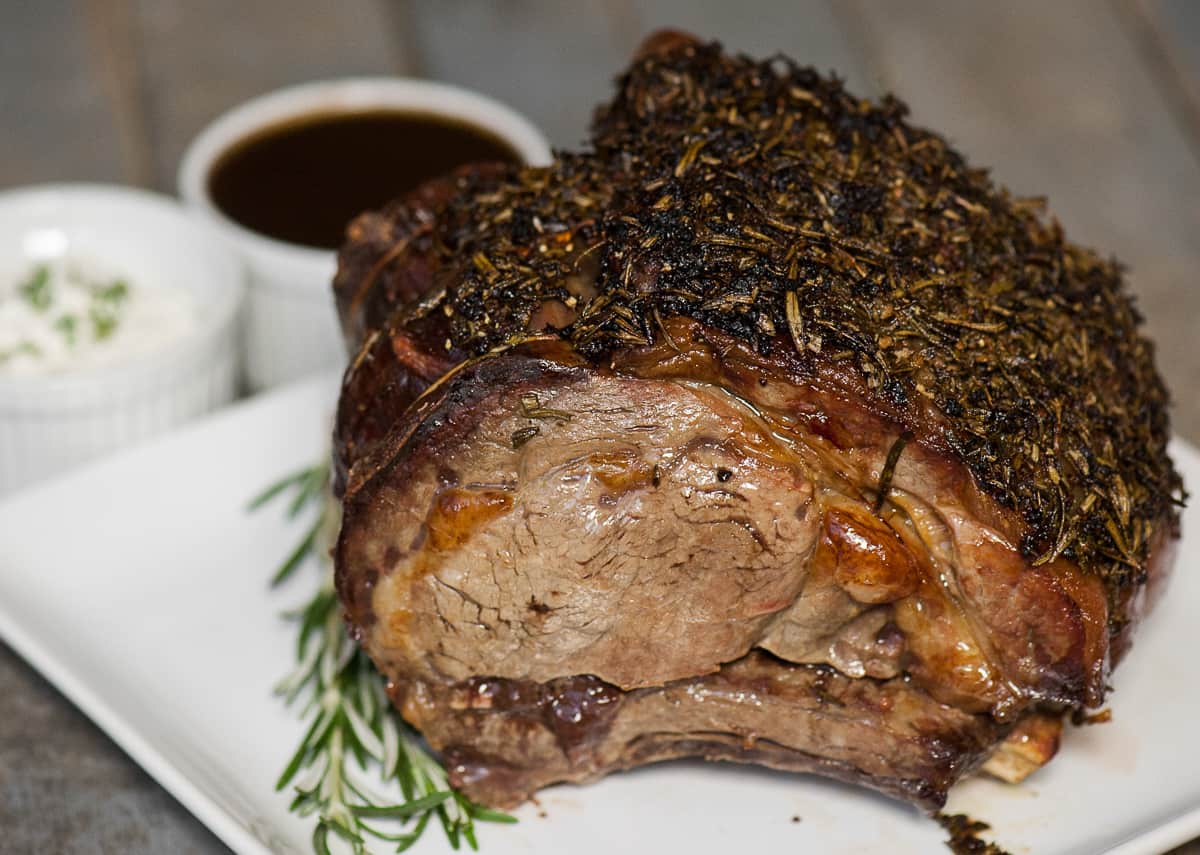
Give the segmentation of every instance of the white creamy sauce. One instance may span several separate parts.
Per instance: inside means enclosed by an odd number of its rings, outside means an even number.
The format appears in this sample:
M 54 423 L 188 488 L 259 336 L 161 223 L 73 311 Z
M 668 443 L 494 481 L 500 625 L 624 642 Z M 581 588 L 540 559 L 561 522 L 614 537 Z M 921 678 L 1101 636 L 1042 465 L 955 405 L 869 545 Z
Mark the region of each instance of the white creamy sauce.
M 196 323 L 196 307 L 190 293 L 170 287 L 145 287 L 99 265 L 68 257 L 0 274 L 0 375 L 15 376 L 51 375 L 120 363 L 157 351 L 189 334 Z

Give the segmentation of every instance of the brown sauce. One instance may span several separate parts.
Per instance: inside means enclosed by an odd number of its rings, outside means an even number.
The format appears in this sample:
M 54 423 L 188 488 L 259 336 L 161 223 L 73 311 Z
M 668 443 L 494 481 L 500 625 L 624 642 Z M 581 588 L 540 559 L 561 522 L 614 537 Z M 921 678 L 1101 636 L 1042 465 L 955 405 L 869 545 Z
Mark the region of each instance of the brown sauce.
M 520 158 L 510 145 L 480 127 L 434 115 L 406 111 L 384 110 L 364 112 L 316 114 L 266 129 L 235 144 L 220 157 L 209 174 L 209 192 L 220 210 L 239 224 L 272 238 L 309 247 L 336 248 L 342 243 L 346 224 L 361 212 L 375 208 L 460 165 L 473 162 L 520 162 Z

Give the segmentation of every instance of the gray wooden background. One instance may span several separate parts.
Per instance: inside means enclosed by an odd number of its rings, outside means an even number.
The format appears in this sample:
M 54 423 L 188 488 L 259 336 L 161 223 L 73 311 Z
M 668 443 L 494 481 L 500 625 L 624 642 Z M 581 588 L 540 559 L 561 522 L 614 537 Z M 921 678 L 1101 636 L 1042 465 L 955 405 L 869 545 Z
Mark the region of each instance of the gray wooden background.
M 341 0 L 0 0 L 0 188 L 66 179 L 123 182 L 172 191 L 177 163 L 186 142 L 212 117 L 246 98 L 291 82 L 358 74 L 417 75 L 456 82 L 498 96 L 533 118 L 560 147 L 580 141 L 590 112 L 646 31 L 667 24 L 721 39 L 731 48 L 764 55 L 780 50 L 824 70 L 835 69 L 864 95 L 893 90 L 910 103 L 916 121 L 936 127 L 1019 194 L 1045 194 L 1073 239 L 1110 251 L 1126 263 L 1175 399 L 1175 429 L 1200 442 L 1200 3 L 1192 0 L 1022 0 L 1018 2 L 778 0 L 494 0 Z M 37 675 L 0 644 L 0 853 L 221 853 L 227 850 Z M 1200 841 L 1175 852 L 1200 855 Z

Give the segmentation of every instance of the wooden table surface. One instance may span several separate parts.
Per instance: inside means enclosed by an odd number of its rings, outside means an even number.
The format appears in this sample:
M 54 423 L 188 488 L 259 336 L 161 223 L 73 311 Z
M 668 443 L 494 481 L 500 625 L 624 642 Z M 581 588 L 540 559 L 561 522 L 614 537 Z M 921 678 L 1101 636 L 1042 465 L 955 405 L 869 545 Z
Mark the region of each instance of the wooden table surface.
M 448 80 L 498 96 L 540 123 L 557 146 L 572 147 L 582 138 L 592 106 L 608 94 L 611 79 L 648 29 L 669 24 L 723 40 L 728 47 L 760 55 L 781 51 L 823 70 L 836 69 L 859 92 L 873 96 L 892 90 L 910 103 L 915 120 L 938 129 L 1020 195 L 1045 195 L 1071 237 L 1114 254 L 1125 263 L 1175 398 L 1174 426 L 1181 435 L 1200 442 L 1200 286 L 1200 2 L 1182 0 L 1026 0 L 999 3 L 929 0 L 901 3 L 823 0 L 590 0 L 584 3 L 549 0 L 347 0 L 336 5 L 315 0 L 0 0 L 0 188 L 69 179 L 120 182 L 173 191 L 175 169 L 185 144 L 208 120 L 242 100 L 281 85 L 331 76 L 396 73 Z M 0 644 L 0 851 L 17 853 L 219 853 L 229 851 L 31 669 Z M 1200 840 L 1174 852 L 1200 855 Z

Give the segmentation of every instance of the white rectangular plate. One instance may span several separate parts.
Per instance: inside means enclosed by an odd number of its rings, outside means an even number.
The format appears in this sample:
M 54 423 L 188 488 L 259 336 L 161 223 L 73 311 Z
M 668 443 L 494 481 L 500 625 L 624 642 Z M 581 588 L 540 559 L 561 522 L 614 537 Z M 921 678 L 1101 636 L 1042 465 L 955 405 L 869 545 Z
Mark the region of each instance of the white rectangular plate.
M 267 577 L 300 535 L 272 509 L 248 516 L 245 502 L 267 484 L 322 455 L 337 382 L 325 377 L 249 402 L 150 446 L 117 457 L 0 503 L 0 634 L 230 846 L 241 853 L 308 853 L 312 824 L 287 813 L 288 795 L 274 792 L 273 783 L 302 733 L 302 724 L 270 692 L 292 663 L 293 627 L 278 616 L 307 597 L 316 577 L 305 572 L 282 591 L 269 591 Z M 1068 729 L 1060 756 L 1020 788 L 978 779 L 959 786 L 948 808 L 988 821 L 1012 853 L 1155 855 L 1200 833 L 1200 742 L 1195 731 L 1200 688 L 1193 656 L 1200 591 L 1196 504 L 1184 519 L 1185 538 L 1169 594 L 1141 631 L 1133 652 L 1115 675 L 1111 725 Z M 716 853 L 746 851 L 927 853 L 939 851 L 941 829 L 912 809 L 867 792 L 814 778 L 725 765 L 674 763 L 613 776 L 593 786 L 551 788 L 512 825 L 479 828 L 484 855 L 530 852 L 610 853 L 614 851 Z M 1172 449 L 1187 483 L 1200 486 L 1200 454 L 1181 442 Z M 417 850 L 447 851 L 445 838 L 433 827 Z

